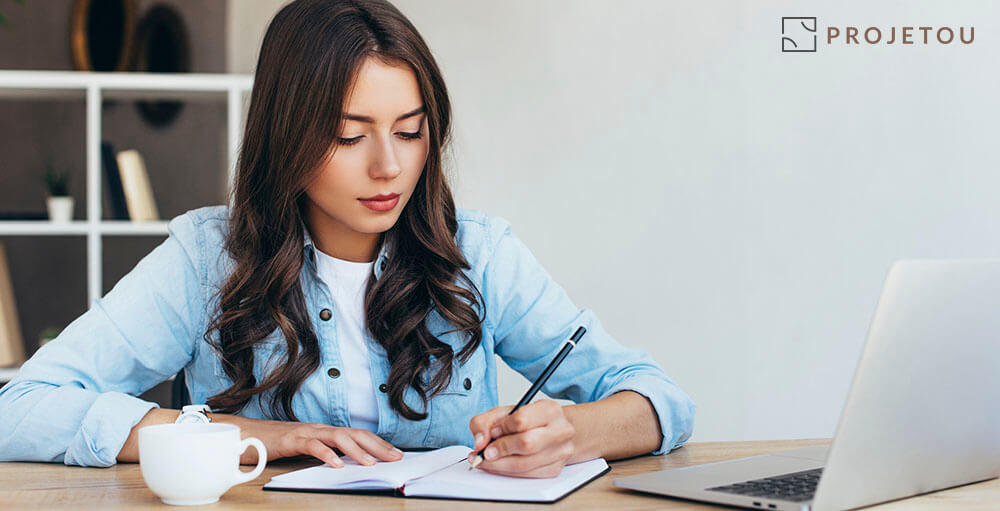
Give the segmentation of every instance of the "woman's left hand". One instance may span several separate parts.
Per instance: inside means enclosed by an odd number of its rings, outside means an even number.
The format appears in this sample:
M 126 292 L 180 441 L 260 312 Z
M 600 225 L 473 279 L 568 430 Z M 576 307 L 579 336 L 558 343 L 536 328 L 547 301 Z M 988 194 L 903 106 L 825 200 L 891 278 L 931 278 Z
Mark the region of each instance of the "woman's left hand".
M 552 400 L 541 400 L 521 407 L 514 414 L 508 415 L 513 406 L 496 407 L 473 417 L 470 422 L 470 429 L 475 440 L 470 460 L 485 446 L 484 456 L 485 460 L 477 467 L 492 473 L 520 477 L 546 478 L 558 476 L 574 453 L 574 428 L 565 415 L 562 406 Z

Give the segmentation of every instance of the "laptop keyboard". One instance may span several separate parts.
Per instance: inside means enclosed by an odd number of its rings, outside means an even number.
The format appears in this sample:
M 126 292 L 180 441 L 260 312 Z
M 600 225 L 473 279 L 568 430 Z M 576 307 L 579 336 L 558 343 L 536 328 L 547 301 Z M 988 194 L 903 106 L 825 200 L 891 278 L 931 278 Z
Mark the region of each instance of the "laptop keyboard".
M 822 468 L 752 480 L 739 483 L 705 489 L 711 491 L 716 491 L 742 495 L 750 497 L 763 497 L 796 502 L 808 501 L 812 499 L 822 472 Z

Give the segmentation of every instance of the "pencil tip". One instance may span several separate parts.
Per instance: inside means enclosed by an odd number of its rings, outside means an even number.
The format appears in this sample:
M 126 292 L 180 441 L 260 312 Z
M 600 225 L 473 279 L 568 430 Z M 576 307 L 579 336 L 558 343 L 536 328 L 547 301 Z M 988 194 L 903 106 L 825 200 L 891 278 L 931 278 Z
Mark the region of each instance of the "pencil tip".
M 478 467 L 478 466 L 483 460 L 483 458 L 479 455 L 476 456 L 476 457 L 471 460 L 470 461 L 469 469 L 470 471 Z

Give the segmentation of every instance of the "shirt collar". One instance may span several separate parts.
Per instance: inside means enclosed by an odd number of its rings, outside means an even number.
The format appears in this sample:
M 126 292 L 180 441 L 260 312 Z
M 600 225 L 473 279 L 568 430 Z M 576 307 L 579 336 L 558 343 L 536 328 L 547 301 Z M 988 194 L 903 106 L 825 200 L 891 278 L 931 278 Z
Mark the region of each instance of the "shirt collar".
M 376 280 L 381 276 L 384 271 L 391 252 L 389 238 L 385 237 L 381 246 L 377 257 L 373 266 L 373 270 Z M 303 231 L 303 244 L 305 253 L 308 260 L 315 264 L 315 247 L 312 238 L 309 233 L 308 228 L 303 221 L 302 225 Z

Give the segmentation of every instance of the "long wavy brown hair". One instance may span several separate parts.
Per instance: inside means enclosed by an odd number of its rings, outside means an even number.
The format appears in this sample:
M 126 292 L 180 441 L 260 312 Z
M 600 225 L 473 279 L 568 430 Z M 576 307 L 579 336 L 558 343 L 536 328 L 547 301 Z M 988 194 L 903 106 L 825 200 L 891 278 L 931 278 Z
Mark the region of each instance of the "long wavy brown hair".
M 365 324 L 370 334 L 385 349 L 391 366 L 387 384 L 390 406 L 409 421 L 425 419 L 428 400 L 449 385 L 456 354 L 450 345 L 431 334 L 425 320 L 433 308 L 454 328 L 443 333 L 464 331 L 469 338 L 457 353 L 459 362 L 467 361 L 480 342 L 485 303 L 472 281 L 460 270 L 471 268 L 455 242 L 457 223 L 453 197 L 442 168 L 442 153 L 450 138 L 450 104 L 443 78 L 424 40 L 406 17 L 388 2 L 379 0 L 298 0 L 283 7 L 272 20 L 262 42 L 235 179 L 225 247 L 236 266 L 218 292 L 218 308 L 204 336 L 217 351 L 232 385 L 206 403 L 220 412 L 237 413 L 253 398 L 273 389 L 268 408 L 272 417 L 297 420 L 291 400 L 305 379 L 320 366 L 319 342 L 311 323 L 300 281 L 305 259 L 303 244 L 305 189 L 336 142 L 344 100 L 362 62 L 370 57 L 408 65 L 416 75 L 427 114 L 430 148 L 422 174 L 397 223 L 381 236 L 381 243 L 392 243 L 391 259 L 379 279 L 369 276 L 364 298 Z M 254 375 L 254 349 L 277 328 L 288 344 L 283 362 L 258 382 Z M 422 399 L 424 411 L 415 410 L 403 400 L 408 386 Z M 482 305 L 483 317 L 478 316 L 475 306 Z

